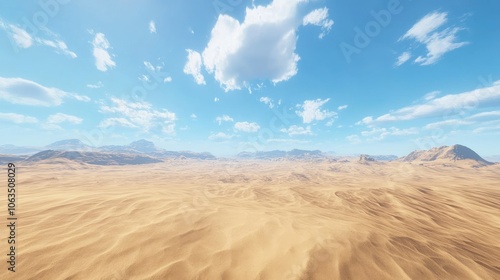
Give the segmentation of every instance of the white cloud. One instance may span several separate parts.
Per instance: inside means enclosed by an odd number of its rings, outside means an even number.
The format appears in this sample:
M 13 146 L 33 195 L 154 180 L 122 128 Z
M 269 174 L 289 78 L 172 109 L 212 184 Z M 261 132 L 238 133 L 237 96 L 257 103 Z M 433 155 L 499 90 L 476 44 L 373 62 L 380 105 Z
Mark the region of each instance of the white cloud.
M 55 38 L 51 40 L 33 36 L 29 34 L 26 30 L 16 25 L 12 24 L 4 23 L 0 18 L 0 28 L 6 31 L 8 35 L 18 47 L 23 48 L 31 48 L 34 44 L 47 46 L 55 49 L 57 53 L 63 54 L 68 56 L 72 58 L 76 58 L 77 56 L 75 53 L 69 50 L 65 42 L 57 38 L 58 37 L 54 33 L 47 29 L 43 30 L 48 35 Z
M 312 135 L 311 127 L 309 126 L 305 127 L 305 128 L 300 126 L 294 125 L 292 125 L 287 129 L 284 128 L 280 130 L 281 132 L 286 133 L 290 136 L 311 135 Z
M 135 125 L 125 118 L 108 118 L 100 122 L 99 127 L 104 128 L 106 128 L 114 126 L 120 126 L 125 127 L 134 128 L 137 126 Z
M 429 101 L 436 98 L 441 92 L 442 91 L 433 91 L 428 93 L 424 96 L 424 100 L 426 101 Z
M 360 132 L 362 136 L 369 138 L 369 140 L 378 140 L 376 141 L 382 140 L 389 136 L 402 136 L 415 135 L 419 133 L 417 128 L 413 128 L 403 129 L 399 129 L 395 127 L 392 127 L 388 129 L 386 128 L 373 128 L 370 130 Z
M 201 55 L 197 52 L 190 49 L 185 49 L 188 53 L 187 61 L 184 67 L 183 71 L 185 74 L 192 75 L 194 78 L 196 83 L 200 85 L 205 84 L 206 84 L 204 77 L 201 73 L 202 61 Z
M 339 106 L 337 109 L 340 111 L 341 111 L 348 108 L 348 105 L 341 105 L 343 106 Z
M 168 76 L 164 78 L 164 83 L 168 83 L 172 82 L 172 77 Z
M 440 116 L 445 116 L 457 115 L 467 110 L 481 108 L 497 106 L 500 104 L 500 84 L 495 84 L 492 86 L 486 87 L 463 93 L 446 95 L 442 97 L 431 99 L 421 104 L 404 107 L 379 117 L 372 121 L 380 122 L 401 121 L 411 120 L 421 118 Z M 369 123 L 365 121 L 366 117 L 361 123 L 367 124 Z
M 204 66 L 207 72 L 214 75 L 215 80 L 227 91 L 239 89 L 243 87 L 251 88 L 251 81 L 271 80 L 275 84 L 289 79 L 298 73 L 297 64 L 300 58 L 296 51 L 297 29 L 302 22 L 298 6 L 301 2 L 306 4 L 309 0 L 275 0 L 266 6 L 259 5 L 246 8 L 245 19 L 241 22 L 228 15 L 220 14 L 215 25 L 212 30 L 210 40 L 202 53 Z M 323 23 L 327 31 L 330 21 L 325 19 Z
M 411 53 L 407 51 L 405 52 L 403 52 L 397 59 L 395 66 L 400 66 L 406 62 L 411 58 Z
M 90 101 L 89 97 L 67 92 L 56 88 L 49 88 L 32 81 L 20 78 L 6 78 L 0 77 L 0 99 L 15 104 L 37 106 L 60 106 L 65 98 L 72 98 L 84 102 Z
M 40 44 L 54 48 L 56 52 L 61 53 L 68 56 L 72 58 L 76 58 L 77 57 L 76 53 L 73 52 L 69 50 L 65 42 L 64 42 L 60 40 L 55 40 L 55 41 L 37 38 L 34 39 Z
M 328 118 L 332 118 L 337 116 L 336 112 L 325 110 L 321 110 L 321 107 L 331 99 L 328 98 L 324 100 L 319 99 L 313 100 L 307 100 L 302 104 L 297 105 L 297 107 L 302 108 L 302 111 L 299 110 L 295 112 L 298 116 L 302 117 L 304 123 L 310 123 L 315 120 L 320 121 Z
M 31 35 L 23 29 L 18 27 L 14 25 L 8 25 L 10 28 L 10 30 L 12 38 L 17 45 L 21 48 L 28 48 L 32 46 L 33 44 L 33 39 Z
M 86 86 L 89 88 L 95 89 L 102 88 L 104 86 L 102 82 L 100 80 L 98 83 L 94 84 L 87 84 Z
M 57 114 L 50 115 L 47 120 L 47 123 L 52 124 L 57 124 L 65 122 L 68 122 L 74 124 L 78 124 L 82 123 L 83 119 L 72 115 L 68 115 L 63 113 L 55 113 Z
M 143 82 L 148 82 L 150 81 L 149 77 L 145 75 L 142 75 L 138 77 L 139 80 Z
M 360 121 L 355 124 L 357 125 L 368 125 L 372 123 L 374 121 L 372 116 L 368 116 L 364 118 Z
M 193 113 L 192 115 L 191 113 L 191 117 L 190 115 L 191 119 L 197 119 L 197 115 Z
M 274 108 L 274 104 L 272 99 L 268 97 L 262 97 L 258 100 L 261 102 L 269 106 L 270 109 L 273 109 Z
M 175 113 L 170 112 L 166 109 L 158 110 L 153 109 L 152 104 L 142 101 L 136 102 L 132 102 L 117 98 L 110 98 L 112 105 L 101 104 L 100 109 L 100 113 L 111 113 L 119 115 L 106 123 L 101 123 L 101 127 L 113 125 L 117 125 L 140 128 L 144 131 L 147 132 L 158 127 L 163 133 L 170 134 L 174 134 L 175 123 L 176 117 Z
M 234 126 L 236 130 L 242 131 L 245 132 L 257 132 L 260 128 L 260 127 L 257 123 L 253 122 L 252 123 L 248 122 L 236 122 Z
M 448 120 L 436 122 L 428 124 L 423 128 L 429 130 L 435 129 L 439 129 L 443 127 L 450 126 L 455 126 L 468 125 L 473 123 L 473 122 L 457 119 L 450 119 L 452 120 Z
M 152 19 L 149 23 L 149 32 L 152 33 L 156 33 L 156 26 L 154 21 Z
M 333 20 L 329 19 L 328 16 L 328 8 L 324 7 L 319 9 L 314 10 L 308 14 L 303 18 L 303 25 L 307 25 L 309 24 L 321 27 L 322 31 L 319 36 L 320 40 L 321 39 L 329 33 L 334 23 Z
M 219 102 L 221 100 L 219 98 L 215 97 L 214 100 L 214 102 Z
M 223 116 L 219 116 L 215 119 L 219 124 L 220 126 L 222 122 L 234 122 L 234 119 L 227 115 L 221 115 Z
M 0 111 L 0 120 L 4 120 L 12 122 L 19 124 L 26 123 L 36 123 L 39 121 L 34 117 L 28 116 L 20 114 L 14 113 L 1 113 Z
M 94 38 L 92 42 L 93 48 L 93 55 L 95 59 L 95 64 L 98 70 L 104 72 L 111 68 L 114 68 L 116 65 L 108 51 L 112 47 L 108 41 L 103 33 L 96 33 Z
M 151 71 L 153 71 L 153 73 L 156 69 L 149 61 L 145 61 L 143 62 L 145 66 L 145 67 Z
M 346 141 L 347 140 L 353 144 L 357 144 L 362 142 L 359 136 L 357 135 L 350 135 L 346 137 Z
M 222 132 L 219 132 L 215 134 L 211 134 L 208 138 L 209 140 L 216 141 L 224 141 L 232 139 L 234 137 L 233 135 L 229 135 Z
M 436 63 L 444 54 L 468 44 L 468 42 L 457 42 L 457 33 L 463 28 L 456 27 L 452 28 L 448 27 L 440 31 L 436 31 L 443 26 L 448 20 L 446 12 L 433 12 L 428 14 L 421 19 L 400 38 L 400 40 L 407 39 L 413 39 L 420 43 L 425 45 L 428 53 L 424 56 L 419 56 L 414 60 L 421 65 L 430 65 Z

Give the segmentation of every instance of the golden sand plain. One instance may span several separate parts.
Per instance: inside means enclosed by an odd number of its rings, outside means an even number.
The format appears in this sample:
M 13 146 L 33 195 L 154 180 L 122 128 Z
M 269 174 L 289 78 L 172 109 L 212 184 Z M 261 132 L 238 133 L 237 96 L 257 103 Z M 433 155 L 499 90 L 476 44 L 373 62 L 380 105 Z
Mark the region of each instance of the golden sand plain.
M 474 168 L 466 164 L 458 166 L 424 166 L 406 163 L 362 163 L 274 161 L 207 161 L 175 160 L 157 164 L 134 166 L 95 166 L 64 162 L 49 164 L 24 165 L 18 168 L 18 235 L 17 240 L 18 260 L 15 273 L 7 272 L 7 243 L 5 225 L 1 232 L 0 249 L 5 260 L 1 262 L 0 279 L 177 279 L 500 279 L 500 165 Z M 6 210 L 1 209 L 0 221 L 6 221 Z

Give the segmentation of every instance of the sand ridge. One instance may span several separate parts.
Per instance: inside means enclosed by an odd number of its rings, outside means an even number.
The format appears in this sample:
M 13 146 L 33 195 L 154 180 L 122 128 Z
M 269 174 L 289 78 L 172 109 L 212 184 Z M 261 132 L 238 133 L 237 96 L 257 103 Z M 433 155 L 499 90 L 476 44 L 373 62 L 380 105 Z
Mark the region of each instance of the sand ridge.
M 135 166 L 95 166 L 64 161 L 54 164 L 42 163 L 23 166 L 19 174 L 19 243 L 18 270 L 14 278 L 5 268 L 0 271 L 0 279 L 499 279 L 500 267 L 496 260 L 500 259 L 500 185 L 500 165 L 475 168 L 466 164 L 453 166 L 438 164 L 429 166 L 406 163 L 356 163 L 291 161 L 223 160 L 214 161 L 170 160 L 163 163 Z M 0 244 L 7 244 L 3 235 Z M 0 219 L 6 220 L 3 210 Z

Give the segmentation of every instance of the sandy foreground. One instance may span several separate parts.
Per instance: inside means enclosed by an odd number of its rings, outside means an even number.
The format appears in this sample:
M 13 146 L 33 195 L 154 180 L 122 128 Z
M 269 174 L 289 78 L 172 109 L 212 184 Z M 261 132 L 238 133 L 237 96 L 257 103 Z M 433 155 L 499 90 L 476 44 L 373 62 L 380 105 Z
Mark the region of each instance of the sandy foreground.
M 271 161 L 205 161 L 177 160 L 163 163 L 135 166 L 97 166 L 69 163 L 25 165 L 18 168 L 17 273 L 7 271 L 7 230 L 2 225 L 0 242 L 1 262 L 0 279 L 334 279 L 500 279 L 500 165 L 474 168 L 466 164 L 458 166 L 423 166 L 406 163 L 362 163 Z M 0 221 L 6 224 L 6 205 L 1 202 Z M 2 201 L 6 200 L 6 191 L 2 191 Z

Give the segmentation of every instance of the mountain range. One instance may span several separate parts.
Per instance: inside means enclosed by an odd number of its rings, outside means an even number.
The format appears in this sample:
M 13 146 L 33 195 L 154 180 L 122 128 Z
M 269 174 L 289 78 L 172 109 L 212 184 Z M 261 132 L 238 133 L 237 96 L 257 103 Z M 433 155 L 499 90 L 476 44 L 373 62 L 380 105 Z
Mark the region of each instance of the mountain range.
M 209 153 L 199 153 L 188 151 L 170 151 L 156 147 L 153 142 L 142 139 L 126 145 L 112 145 L 97 147 L 90 146 L 77 139 L 69 139 L 58 141 L 44 147 L 22 147 L 11 145 L 0 146 L 0 164 L 23 161 L 30 162 L 46 161 L 53 159 L 64 159 L 88 164 L 105 165 L 142 164 L 160 162 L 166 159 L 185 159 L 214 160 L 218 158 Z M 393 161 L 423 163 L 430 162 L 441 163 L 446 162 L 469 161 L 479 165 L 488 165 L 492 163 L 484 159 L 468 147 L 460 145 L 438 147 L 422 151 L 414 151 L 404 157 L 399 158 L 393 155 L 361 155 L 358 161 L 365 163 L 380 161 Z M 337 156 L 317 150 L 304 150 L 295 149 L 288 151 L 276 150 L 270 151 L 242 152 L 235 156 L 237 160 L 279 160 L 283 159 L 294 160 L 337 160 Z

